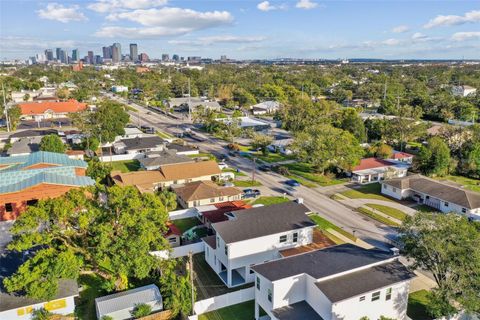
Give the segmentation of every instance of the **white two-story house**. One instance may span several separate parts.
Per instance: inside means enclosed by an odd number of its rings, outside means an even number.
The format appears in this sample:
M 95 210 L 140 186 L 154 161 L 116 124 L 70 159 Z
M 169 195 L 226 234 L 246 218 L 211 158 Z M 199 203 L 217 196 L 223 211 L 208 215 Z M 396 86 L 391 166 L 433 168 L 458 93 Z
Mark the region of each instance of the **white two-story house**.
M 406 313 L 410 280 L 415 276 L 390 253 L 375 249 L 367 250 L 351 244 L 344 244 L 289 257 L 254 266 L 255 280 L 255 320 L 298 320 L 302 319 L 315 320 L 357 320 L 365 317 L 376 320 L 383 316 L 394 319 L 406 319 Z
M 229 288 L 254 281 L 253 265 L 281 258 L 280 251 L 309 244 L 313 242 L 313 230 L 316 225 L 306 214 L 311 211 L 305 206 L 294 201 L 274 205 L 243 210 L 227 213 L 229 220 L 211 224 L 215 235 L 203 238 L 206 244 L 205 249 L 205 258 L 207 262 Z
M 480 220 L 480 193 L 434 180 L 430 178 L 417 174 L 399 178 L 383 181 L 381 191 L 384 194 L 399 200 L 403 199 L 410 198 L 419 203 L 424 204 L 445 213 L 454 212 L 464 215 L 471 219 Z

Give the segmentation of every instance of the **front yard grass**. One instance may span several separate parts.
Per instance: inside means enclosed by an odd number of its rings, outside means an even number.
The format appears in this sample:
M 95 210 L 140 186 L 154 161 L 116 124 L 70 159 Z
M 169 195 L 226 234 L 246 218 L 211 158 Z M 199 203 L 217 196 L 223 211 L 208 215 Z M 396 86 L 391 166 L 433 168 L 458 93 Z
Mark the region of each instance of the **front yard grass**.
M 198 319 L 201 320 L 249 320 L 254 319 L 255 306 L 254 305 L 254 300 L 253 300 L 242 303 L 233 305 L 200 315 Z
M 271 163 L 281 162 L 283 161 L 292 160 L 296 159 L 294 155 L 285 155 L 278 153 L 268 153 L 265 155 L 260 152 L 256 152 L 251 154 L 253 156 L 266 162 Z
M 366 206 L 373 208 L 381 212 L 399 220 L 403 220 L 402 221 L 406 218 L 407 215 L 405 213 L 398 209 L 383 205 L 375 204 L 368 204 L 367 202 Z
M 357 239 L 356 237 L 348 232 L 316 214 L 311 214 L 310 213 L 309 218 L 317 224 L 317 227 L 329 235 L 327 229 L 331 229 L 338 232 L 339 233 L 351 240 L 355 242 Z
M 78 282 L 82 289 L 82 290 L 79 294 L 78 300 L 76 301 L 75 314 L 77 318 L 83 320 L 92 319 L 96 319 L 95 299 L 108 293 L 101 287 L 103 282 L 102 278 L 95 274 L 85 274 L 79 276 Z
M 157 130 L 156 133 L 160 138 L 165 139 L 174 139 L 175 137 L 163 131 L 161 131 Z
M 463 186 L 467 189 L 478 192 L 480 192 L 480 180 L 470 178 L 456 175 L 447 175 L 449 176 L 441 177 L 437 177 L 433 179 L 440 180 L 445 180 L 454 182 Z
M 316 183 L 320 186 L 328 186 L 340 184 L 348 181 L 348 179 L 333 179 L 321 173 L 317 173 L 313 170 L 312 166 L 306 163 L 300 162 L 295 163 L 287 164 L 284 165 L 291 173 Z
M 207 158 L 211 160 L 215 160 L 216 158 L 213 154 L 209 153 L 199 153 L 197 154 L 191 154 L 187 155 L 188 157 L 193 158 Z
M 412 320 L 433 320 L 433 316 L 432 318 L 427 311 L 427 307 L 429 303 L 428 296 L 428 290 L 420 290 L 410 294 L 408 299 L 407 314 Z
M 173 224 L 179 228 L 182 233 L 188 230 L 193 227 L 201 224 L 200 220 L 194 217 L 190 218 L 186 218 L 175 220 L 172 221 Z
M 253 187 L 262 186 L 262 185 L 259 181 L 255 180 L 256 181 L 248 180 L 234 180 L 233 183 L 236 187 Z
M 278 204 L 291 201 L 288 198 L 280 196 L 262 196 L 255 200 L 251 205 L 262 204 L 265 206 L 273 205 L 274 204 Z
M 246 176 L 246 174 L 240 171 L 235 170 L 237 169 L 232 168 L 228 167 L 230 168 L 226 168 L 222 169 L 222 172 L 231 172 L 235 174 L 235 176 Z
M 357 209 L 357 211 L 367 216 L 384 224 L 393 227 L 397 227 L 400 225 L 399 224 L 393 221 L 370 210 L 364 207 L 361 207 Z
M 414 207 L 412 208 L 420 212 L 437 212 L 437 210 L 435 208 L 428 206 L 424 204 L 421 204 Z
M 133 171 L 137 171 L 140 169 L 140 165 L 139 161 L 134 159 L 135 160 L 116 161 L 110 162 L 112 163 L 108 162 L 106 163 L 110 163 L 112 167 L 112 171 L 120 171 L 123 173 L 131 172 Z
M 223 283 L 219 277 L 214 271 L 208 264 L 205 260 L 204 253 L 193 254 L 194 283 L 196 288 L 197 296 L 197 300 L 201 300 L 235 291 L 253 286 L 253 283 L 251 283 L 241 286 L 233 288 L 229 288 Z M 184 259 L 188 259 L 186 256 Z
M 380 200 L 393 202 L 392 200 L 382 195 L 381 194 L 381 185 L 378 183 L 374 183 L 370 184 L 364 185 L 356 189 L 353 189 L 342 192 L 341 195 L 343 195 L 349 198 L 356 199 L 376 199 Z

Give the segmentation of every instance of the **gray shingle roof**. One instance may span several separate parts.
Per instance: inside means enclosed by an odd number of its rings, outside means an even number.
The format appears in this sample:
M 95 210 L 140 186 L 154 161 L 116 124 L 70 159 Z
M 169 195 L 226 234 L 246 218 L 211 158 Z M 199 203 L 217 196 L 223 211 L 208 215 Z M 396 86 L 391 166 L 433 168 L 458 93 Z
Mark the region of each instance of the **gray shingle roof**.
M 366 266 L 391 259 L 393 257 L 390 253 L 374 249 L 369 250 L 350 244 L 343 244 L 285 258 L 254 266 L 253 270 L 269 280 L 274 281 L 285 278 L 305 273 L 316 279 L 319 279 L 361 267 Z
M 302 301 L 290 305 L 272 310 L 272 312 L 277 319 L 282 320 L 324 320 L 306 301 Z
M 95 299 L 95 303 L 97 311 L 97 314 L 101 316 L 107 314 L 117 311 L 132 308 L 134 308 L 136 304 L 147 303 L 155 301 L 161 301 L 162 297 L 159 290 L 157 286 L 153 284 L 145 286 L 113 294 L 101 297 Z
M 315 223 L 305 214 L 311 211 L 304 205 L 292 201 L 279 204 L 243 210 L 235 212 L 236 219 L 232 220 L 215 223 L 212 225 L 215 230 L 226 243 L 231 243 L 269 235 L 308 227 L 315 226 Z
M 176 155 L 175 153 L 169 152 L 172 150 L 170 150 L 159 153 L 157 157 L 152 157 L 139 159 L 140 164 L 144 167 L 158 167 L 162 165 L 174 164 L 179 163 L 190 162 L 194 162 L 194 160 L 186 156 L 182 155 Z
M 401 178 L 397 178 L 384 181 L 383 183 L 400 189 L 408 189 L 429 195 L 444 201 L 456 204 L 463 207 L 471 209 L 480 208 L 480 193 L 453 186 L 416 174 L 417 175 L 412 175 Z
M 132 150 L 145 149 L 154 148 L 160 145 L 162 145 L 166 142 L 164 140 L 157 136 L 153 136 L 149 137 L 138 137 L 130 139 L 123 139 L 119 141 L 126 145 L 125 149 L 128 150 Z
M 359 295 L 378 289 L 384 288 L 394 284 L 414 278 L 415 274 L 409 271 L 403 264 L 398 261 L 394 261 L 371 267 L 367 269 L 355 272 L 331 279 L 323 281 L 317 282 L 316 285 L 327 297 L 332 303 L 338 302 Z

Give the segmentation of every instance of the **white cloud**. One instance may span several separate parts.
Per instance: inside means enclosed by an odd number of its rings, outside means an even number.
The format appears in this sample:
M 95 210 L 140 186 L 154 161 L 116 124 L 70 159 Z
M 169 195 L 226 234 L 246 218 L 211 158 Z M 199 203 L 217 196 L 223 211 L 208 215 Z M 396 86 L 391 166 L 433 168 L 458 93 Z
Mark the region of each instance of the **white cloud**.
M 210 36 L 200 37 L 195 39 L 173 40 L 168 41 L 169 44 L 180 45 L 205 46 L 214 44 L 219 43 L 254 43 L 263 41 L 267 38 L 263 36 L 246 36 L 224 35 L 218 35 L 216 36 Z
M 296 8 L 305 9 L 307 10 L 312 9 L 318 6 L 318 3 L 316 3 L 310 0 L 301 0 L 296 3 Z
M 395 46 L 399 44 L 400 44 L 400 40 L 392 38 L 382 41 L 382 44 L 389 46 Z
M 95 35 L 99 37 L 117 37 L 132 38 L 139 37 L 143 38 L 186 34 L 191 32 L 230 24 L 233 22 L 233 17 L 228 11 L 220 11 L 200 12 L 189 9 L 164 7 L 159 9 L 133 10 L 134 11 L 112 13 L 106 17 L 109 21 L 128 20 L 139 24 L 145 27 L 131 27 L 109 26 L 104 27 L 98 31 Z
M 480 10 L 473 10 L 465 13 L 463 16 L 455 15 L 439 15 L 433 19 L 431 19 L 428 23 L 424 25 L 424 28 L 431 28 L 440 26 L 444 26 L 463 25 L 461 24 L 480 22 Z
M 480 40 L 480 32 L 458 32 L 454 34 L 453 34 L 451 38 L 452 40 L 457 41 L 476 40 L 476 39 Z
M 163 6 L 167 4 L 168 0 L 99 0 L 95 2 L 88 5 L 87 7 L 92 10 L 97 12 L 104 13 L 116 11 L 130 10 L 150 8 L 158 7 Z
M 66 7 L 61 4 L 55 3 L 48 3 L 46 7 L 37 11 L 39 17 L 43 19 L 53 20 L 58 21 L 63 23 L 67 23 L 71 21 L 83 21 L 88 20 L 86 16 L 81 12 L 79 12 L 79 5 L 74 5 L 70 7 Z
M 257 5 L 257 8 L 262 11 L 266 11 L 264 12 L 280 9 L 280 7 L 278 6 L 271 5 L 269 1 L 263 1 Z
M 393 33 L 404 33 L 410 30 L 410 28 L 406 25 L 401 25 L 394 27 L 392 30 Z

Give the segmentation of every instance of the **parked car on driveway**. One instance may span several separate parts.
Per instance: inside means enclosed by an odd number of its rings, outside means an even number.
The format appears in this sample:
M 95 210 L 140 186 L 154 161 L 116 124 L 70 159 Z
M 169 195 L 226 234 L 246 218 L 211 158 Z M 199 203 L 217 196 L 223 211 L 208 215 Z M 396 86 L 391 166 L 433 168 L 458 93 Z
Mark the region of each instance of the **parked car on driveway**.
M 260 165 L 258 168 L 260 171 L 267 172 L 271 171 L 271 167 L 268 165 L 263 164 L 265 165 Z
M 255 198 L 261 195 L 261 194 L 260 190 L 256 189 L 245 189 L 243 190 L 242 199 Z
M 286 181 L 285 180 L 285 184 L 290 185 L 288 186 L 296 187 L 300 186 L 300 184 L 297 180 L 291 179 Z

